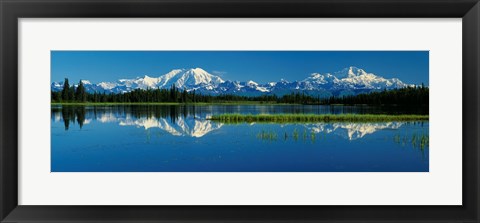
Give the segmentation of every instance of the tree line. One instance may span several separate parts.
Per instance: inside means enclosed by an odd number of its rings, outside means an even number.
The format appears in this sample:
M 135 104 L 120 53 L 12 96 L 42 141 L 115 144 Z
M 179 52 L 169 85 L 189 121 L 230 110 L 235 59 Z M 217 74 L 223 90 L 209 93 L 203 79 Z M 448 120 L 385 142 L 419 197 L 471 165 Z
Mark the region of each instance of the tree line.
M 385 90 L 355 95 L 345 96 L 333 96 L 325 98 L 309 95 L 302 92 L 294 92 L 281 96 L 274 95 L 244 96 L 228 94 L 212 95 L 201 94 L 194 91 L 186 91 L 186 89 L 180 89 L 173 85 L 168 89 L 136 89 L 132 91 L 123 93 L 101 93 L 97 92 L 91 93 L 87 92 L 83 83 L 80 80 L 77 86 L 70 86 L 68 79 L 66 77 L 62 90 L 57 92 L 51 92 L 51 96 L 52 102 L 68 103 L 77 102 L 83 103 L 87 102 L 100 103 L 142 103 L 161 102 L 184 103 L 211 103 L 234 102 L 286 103 L 287 104 L 321 104 L 325 105 L 332 104 L 360 104 L 383 105 L 428 105 L 428 88 L 423 85 L 416 87 L 408 87 L 399 89 Z
M 344 104 L 348 105 L 359 104 L 382 105 L 398 105 L 421 106 L 428 106 L 429 102 L 429 88 L 422 85 L 418 87 L 408 87 L 397 89 L 388 90 L 384 89 L 383 91 L 347 96 L 337 97 L 332 97 L 323 100 L 322 104 Z

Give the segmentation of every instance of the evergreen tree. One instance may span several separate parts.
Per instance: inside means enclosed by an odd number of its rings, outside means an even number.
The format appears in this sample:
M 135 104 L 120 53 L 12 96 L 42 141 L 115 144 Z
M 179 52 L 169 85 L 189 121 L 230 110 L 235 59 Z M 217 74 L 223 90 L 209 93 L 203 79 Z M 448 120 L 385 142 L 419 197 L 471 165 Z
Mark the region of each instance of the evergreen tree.
M 61 97 L 62 100 L 65 101 L 69 101 L 70 97 L 69 99 L 69 91 L 70 87 L 69 83 L 68 78 L 65 78 L 65 79 L 62 92 Z
M 187 102 L 187 97 L 188 93 L 187 93 L 186 89 L 184 89 L 182 95 L 182 102 L 185 103 Z
M 76 87 L 75 97 L 78 102 L 86 102 L 86 97 L 87 99 L 86 95 L 85 88 L 82 81 L 80 80 L 77 89 Z
M 69 88 L 68 93 L 68 98 L 71 102 L 75 101 L 75 87 L 73 86 Z

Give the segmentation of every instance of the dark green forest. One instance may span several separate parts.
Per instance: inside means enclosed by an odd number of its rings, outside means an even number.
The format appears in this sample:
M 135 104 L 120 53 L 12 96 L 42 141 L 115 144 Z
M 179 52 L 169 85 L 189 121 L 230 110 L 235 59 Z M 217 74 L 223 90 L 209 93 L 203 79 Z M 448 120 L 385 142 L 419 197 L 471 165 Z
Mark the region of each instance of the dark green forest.
M 251 96 L 241 96 L 228 94 L 214 95 L 205 95 L 197 93 L 195 90 L 188 92 L 184 89 L 179 89 L 173 85 L 168 89 L 149 89 L 145 90 L 139 89 L 130 92 L 117 94 L 96 93 L 87 93 L 81 80 L 77 86 L 70 86 L 68 79 L 65 79 L 63 90 L 56 92 L 51 92 L 51 99 L 53 103 L 157 103 L 161 102 L 178 103 L 214 103 L 237 102 L 279 103 L 290 104 L 320 104 L 324 105 L 335 104 L 353 105 L 358 104 L 381 105 L 397 105 L 420 106 L 428 106 L 429 100 L 429 91 L 428 87 L 421 86 L 417 87 L 408 87 L 399 89 L 387 90 L 348 96 L 322 98 L 309 95 L 302 92 L 293 93 L 281 96 L 273 95 Z

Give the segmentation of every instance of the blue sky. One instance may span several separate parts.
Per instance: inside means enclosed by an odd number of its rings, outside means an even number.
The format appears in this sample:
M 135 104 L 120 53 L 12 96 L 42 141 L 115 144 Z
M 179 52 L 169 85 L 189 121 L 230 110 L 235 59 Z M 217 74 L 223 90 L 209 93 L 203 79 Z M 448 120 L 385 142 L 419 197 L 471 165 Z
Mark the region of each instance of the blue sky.
M 429 51 L 424 51 L 51 51 L 51 71 L 52 81 L 61 81 L 65 78 L 69 78 L 70 82 L 77 82 L 81 79 L 97 83 L 103 81 L 115 81 L 122 78 L 132 78 L 144 76 L 158 77 L 174 69 L 183 68 L 193 68 L 200 67 L 212 74 L 220 76 L 225 80 L 237 80 L 242 81 L 253 80 L 260 83 L 264 83 L 284 79 L 291 81 L 304 79 L 312 73 L 332 73 L 350 66 L 355 66 L 371 73 L 388 78 L 396 77 L 406 83 L 413 84 L 422 84 L 429 85 Z

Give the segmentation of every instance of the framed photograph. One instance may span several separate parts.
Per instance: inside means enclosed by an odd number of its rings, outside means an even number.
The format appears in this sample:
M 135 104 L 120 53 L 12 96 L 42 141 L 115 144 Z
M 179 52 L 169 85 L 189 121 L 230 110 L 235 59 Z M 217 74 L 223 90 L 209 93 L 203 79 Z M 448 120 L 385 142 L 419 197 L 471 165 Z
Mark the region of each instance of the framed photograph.
M 1 222 L 134 222 L 235 221 L 276 222 L 280 221 L 353 222 L 479 222 L 479 155 L 478 151 L 479 39 L 480 7 L 477 0 L 455 1 L 431 0 L 399 1 L 294 1 L 286 0 L 260 1 L 91 1 L 87 0 L 43 1 L 1 1 L 1 83 L 0 141 L 1 193 L 0 212 Z

